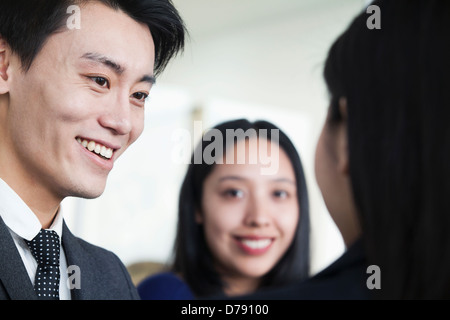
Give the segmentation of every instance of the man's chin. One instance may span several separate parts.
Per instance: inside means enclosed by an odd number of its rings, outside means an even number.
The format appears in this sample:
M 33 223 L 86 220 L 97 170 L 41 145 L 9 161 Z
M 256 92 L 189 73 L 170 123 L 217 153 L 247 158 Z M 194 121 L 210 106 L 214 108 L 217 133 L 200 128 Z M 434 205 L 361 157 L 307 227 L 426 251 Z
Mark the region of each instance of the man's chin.
M 72 189 L 69 193 L 71 194 L 68 196 L 72 197 L 88 199 L 94 199 L 100 197 L 104 192 L 105 188 L 105 184 L 99 184 L 101 185 L 78 186 L 76 189 Z
M 91 199 L 95 199 L 99 197 L 104 193 L 102 191 L 101 193 L 97 193 L 93 194 L 94 193 L 88 193 L 83 195 L 75 196 L 77 197 L 86 199 L 90 200 Z

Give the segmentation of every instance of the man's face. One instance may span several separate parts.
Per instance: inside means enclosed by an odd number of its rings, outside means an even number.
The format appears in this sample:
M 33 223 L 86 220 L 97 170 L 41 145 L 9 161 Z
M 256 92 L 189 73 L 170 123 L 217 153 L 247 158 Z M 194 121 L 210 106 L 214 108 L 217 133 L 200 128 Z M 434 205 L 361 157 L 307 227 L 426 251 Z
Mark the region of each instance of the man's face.
M 18 56 L 12 56 L 8 72 L 10 84 L 8 109 L 5 118 L 5 137 L 1 138 L 2 153 L 8 157 L 8 162 L 14 170 L 15 176 L 37 187 L 43 187 L 62 198 L 69 196 L 92 198 L 99 196 L 104 190 L 107 177 L 115 161 L 142 133 L 144 124 L 144 101 L 151 88 L 155 55 L 153 41 L 148 27 L 137 22 L 124 13 L 94 2 L 81 7 L 81 29 L 65 29 L 49 37 L 28 71 L 22 71 Z

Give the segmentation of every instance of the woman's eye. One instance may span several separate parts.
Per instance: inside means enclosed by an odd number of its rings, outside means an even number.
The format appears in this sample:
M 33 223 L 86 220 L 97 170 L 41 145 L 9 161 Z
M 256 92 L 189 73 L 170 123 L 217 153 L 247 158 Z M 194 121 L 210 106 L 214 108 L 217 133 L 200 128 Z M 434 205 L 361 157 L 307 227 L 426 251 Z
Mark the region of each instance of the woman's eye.
M 147 94 L 143 92 L 137 92 L 132 95 L 132 97 L 140 101 L 144 101 L 148 98 L 148 94 Z
M 224 194 L 226 197 L 237 198 L 242 198 L 244 194 L 242 190 L 236 189 L 229 189 L 224 192 Z
M 109 82 L 106 78 L 102 77 L 90 77 L 91 80 L 95 82 L 95 83 L 101 87 L 104 87 L 109 88 Z
M 286 191 L 282 190 L 277 190 L 273 192 L 273 195 L 278 198 L 282 198 L 283 199 L 288 197 L 288 193 Z

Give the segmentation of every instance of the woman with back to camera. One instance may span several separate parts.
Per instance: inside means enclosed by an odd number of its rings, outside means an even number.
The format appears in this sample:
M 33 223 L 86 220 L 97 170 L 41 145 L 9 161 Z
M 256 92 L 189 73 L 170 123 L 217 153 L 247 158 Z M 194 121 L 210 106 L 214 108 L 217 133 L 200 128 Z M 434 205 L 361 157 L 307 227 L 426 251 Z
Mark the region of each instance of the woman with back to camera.
M 328 210 L 339 228 L 347 245 L 352 248 L 357 244 L 360 258 L 355 269 L 341 262 L 348 259 L 348 251 L 325 271 L 309 280 L 280 289 L 243 297 L 245 299 L 339 299 L 346 298 L 363 299 L 368 298 L 391 299 L 450 299 L 450 127 L 449 123 L 450 115 L 450 2 L 434 0 L 413 1 L 403 0 L 387 1 L 382 0 L 371 3 L 379 7 L 381 14 L 381 29 L 368 29 L 367 24 L 368 14 L 364 11 L 356 17 L 349 27 L 332 45 L 325 66 L 324 75 L 331 97 L 327 118 L 316 150 L 316 177 Z M 366 273 L 368 265 L 376 267 L 378 280 L 370 277 L 374 272 Z M 349 288 L 355 279 L 360 279 L 356 291 L 350 292 Z M 379 281 L 379 287 L 372 287 L 373 281 Z
M 271 123 L 264 121 L 250 122 L 244 119 L 223 122 L 206 133 L 192 156 L 181 190 L 179 201 L 179 213 L 173 263 L 167 272 L 151 276 L 140 283 L 138 289 L 142 299 L 188 299 L 212 297 L 227 297 L 251 293 L 261 288 L 282 285 L 307 277 L 309 270 L 309 213 L 307 188 L 300 158 L 293 144 L 285 134 Z M 263 154 L 270 155 L 271 166 L 276 162 L 276 170 L 264 173 L 269 161 L 258 156 L 256 161 L 250 159 L 254 151 L 259 155 Z M 213 153 L 214 161 L 202 159 L 201 164 L 194 159 L 196 153 L 205 156 Z M 223 140 L 205 139 L 208 132 L 219 134 Z M 232 135 L 238 131 L 253 134 L 239 136 L 236 140 Z M 214 143 L 217 148 L 211 152 Z

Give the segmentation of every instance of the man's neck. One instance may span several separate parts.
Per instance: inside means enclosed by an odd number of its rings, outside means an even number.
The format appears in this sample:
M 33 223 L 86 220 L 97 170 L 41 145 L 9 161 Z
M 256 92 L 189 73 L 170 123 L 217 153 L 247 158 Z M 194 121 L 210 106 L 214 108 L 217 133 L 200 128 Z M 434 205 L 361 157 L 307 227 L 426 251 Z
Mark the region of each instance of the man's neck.
M 22 165 L 22 161 L 15 155 L 14 149 L 6 137 L 8 133 L 0 128 L 0 132 L 5 135 L 0 138 L 0 150 L 5 151 L 0 153 L 0 178 L 9 185 L 9 186 L 25 203 L 34 213 L 41 223 L 43 228 L 48 228 L 51 224 L 58 210 L 63 197 L 59 196 L 55 191 L 51 189 L 51 183 L 47 183 L 41 178 L 36 177 L 32 174 L 33 170 Z
M 10 187 L 24 202 L 36 216 L 44 229 L 48 229 L 51 225 L 59 209 L 62 199 L 56 197 L 44 187 L 35 183 L 27 183 L 23 180 L 18 179 L 14 179 L 8 174 L 4 175 L 3 172 L 0 172 L 0 178 L 10 186 Z

